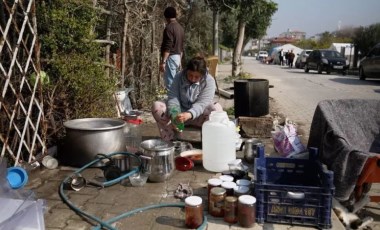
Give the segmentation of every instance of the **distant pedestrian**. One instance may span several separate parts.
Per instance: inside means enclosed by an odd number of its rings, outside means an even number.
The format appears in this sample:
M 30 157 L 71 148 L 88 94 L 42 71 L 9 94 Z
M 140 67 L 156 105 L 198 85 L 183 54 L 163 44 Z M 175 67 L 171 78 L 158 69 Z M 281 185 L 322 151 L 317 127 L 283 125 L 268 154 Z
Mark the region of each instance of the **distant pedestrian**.
M 167 23 L 165 28 L 163 32 L 163 38 L 161 46 L 161 56 L 160 71 L 164 73 L 165 88 L 168 90 L 170 87 L 176 74 L 180 70 L 181 64 L 181 59 L 183 54 L 184 48 L 184 42 L 185 36 L 183 27 L 178 23 L 176 19 L 177 14 L 174 7 L 167 7 L 164 12 L 164 15 Z
M 289 56 L 289 52 L 286 52 L 284 56 L 285 58 L 285 65 L 288 65 L 290 63 L 288 62 Z
M 284 62 L 283 64 L 284 60 L 284 52 L 282 48 L 279 52 L 279 61 L 281 66 L 283 66 Z
M 295 53 L 294 55 L 293 51 L 292 49 L 288 55 L 288 59 L 289 67 L 292 68 L 293 66 L 294 59 L 295 57 Z

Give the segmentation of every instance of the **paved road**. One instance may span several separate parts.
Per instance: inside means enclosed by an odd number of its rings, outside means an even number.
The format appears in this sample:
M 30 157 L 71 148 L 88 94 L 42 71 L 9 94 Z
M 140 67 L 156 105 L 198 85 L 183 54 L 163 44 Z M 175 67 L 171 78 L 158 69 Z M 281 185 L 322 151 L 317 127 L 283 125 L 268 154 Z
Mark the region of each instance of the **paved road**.
M 252 58 L 243 58 L 243 71 L 254 74 L 255 78 L 263 78 L 269 80 L 269 84 L 275 86 L 270 91 L 270 96 L 276 100 L 279 110 L 289 118 L 302 125 L 306 135 L 308 135 L 315 108 L 320 101 L 328 99 L 348 99 L 352 98 L 367 99 L 380 99 L 380 79 L 372 79 L 365 81 L 360 81 L 357 76 L 349 75 L 345 76 L 336 74 L 327 75 L 327 73 L 319 74 L 315 71 L 311 71 L 307 74 L 301 69 L 291 69 L 284 66 L 263 64 Z

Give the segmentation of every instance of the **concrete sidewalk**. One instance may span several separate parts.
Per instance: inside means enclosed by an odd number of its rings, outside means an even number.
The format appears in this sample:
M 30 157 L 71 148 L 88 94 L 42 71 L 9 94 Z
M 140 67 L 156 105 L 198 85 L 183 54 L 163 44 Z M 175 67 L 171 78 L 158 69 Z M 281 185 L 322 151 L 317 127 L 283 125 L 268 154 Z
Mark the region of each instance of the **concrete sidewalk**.
M 180 202 L 172 195 L 180 183 L 188 184 L 193 190 L 194 194 L 202 197 L 205 203 L 207 199 L 207 180 L 217 174 L 206 171 L 201 165 L 195 165 L 194 169 L 186 172 L 175 171 L 174 175 L 168 181 L 161 183 L 148 183 L 141 187 L 133 187 L 129 185 L 124 186 L 119 184 L 103 189 L 89 186 L 77 192 L 69 190 L 65 192 L 72 203 L 82 210 L 103 220 L 107 220 L 131 210 L 138 208 L 156 204 L 173 203 Z M 47 203 L 47 210 L 44 216 L 46 229 L 57 230 L 71 230 L 90 229 L 96 224 L 92 221 L 87 221 L 70 209 L 62 201 L 58 193 L 58 188 L 61 181 L 75 169 L 68 167 L 60 166 L 58 169 L 50 170 L 43 168 L 36 170 L 31 174 L 27 188 L 33 190 L 38 198 L 46 199 Z M 180 208 L 162 208 L 154 210 L 145 211 L 131 217 L 119 220 L 113 226 L 118 229 L 166 229 L 182 229 L 186 228 L 184 222 L 184 210 Z M 149 113 L 144 113 L 143 118 L 144 122 L 141 126 L 143 140 L 159 137 L 157 128 L 152 118 Z M 235 229 L 248 229 L 241 227 L 237 224 L 231 225 L 226 223 L 220 218 L 216 218 L 208 216 L 208 225 L 207 229 L 212 230 Z M 284 229 L 314 229 L 313 227 L 295 226 L 265 223 L 264 225 L 255 224 L 255 226 L 249 229 L 272 229 L 277 230 Z M 227 88 L 229 86 L 223 79 L 231 73 L 231 64 L 220 65 L 218 79 L 219 87 Z M 89 169 L 81 174 L 88 179 L 102 177 L 102 171 L 98 169 Z M 268 155 L 275 155 L 271 139 L 262 139 L 266 147 L 266 151 Z M 227 109 L 233 106 L 233 99 L 218 98 L 224 109 Z M 335 215 L 332 215 L 333 229 L 344 229 L 340 222 Z M 270 99 L 270 112 L 282 113 L 276 110 L 275 100 Z M 238 158 L 242 158 L 242 152 L 238 151 L 237 154 Z

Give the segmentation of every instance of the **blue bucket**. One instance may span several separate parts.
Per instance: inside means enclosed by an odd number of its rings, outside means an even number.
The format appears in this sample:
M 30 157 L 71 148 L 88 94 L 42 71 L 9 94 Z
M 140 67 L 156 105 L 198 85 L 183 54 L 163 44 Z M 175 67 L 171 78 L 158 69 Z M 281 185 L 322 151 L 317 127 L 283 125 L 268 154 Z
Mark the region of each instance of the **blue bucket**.
M 27 182 L 28 180 L 28 175 L 26 171 L 26 170 L 21 167 L 17 167 L 17 166 L 15 167 L 11 167 L 7 169 L 7 179 L 9 183 L 11 188 L 14 189 L 22 188 Z

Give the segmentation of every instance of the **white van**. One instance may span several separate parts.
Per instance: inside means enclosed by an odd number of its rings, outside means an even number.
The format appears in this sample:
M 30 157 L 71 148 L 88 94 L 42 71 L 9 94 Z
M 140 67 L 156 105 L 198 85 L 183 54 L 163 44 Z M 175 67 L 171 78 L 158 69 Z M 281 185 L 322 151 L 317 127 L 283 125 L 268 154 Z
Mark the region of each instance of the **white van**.
M 262 60 L 268 57 L 268 52 L 266 51 L 259 51 L 258 58 L 256 59 L 261 60 Z

